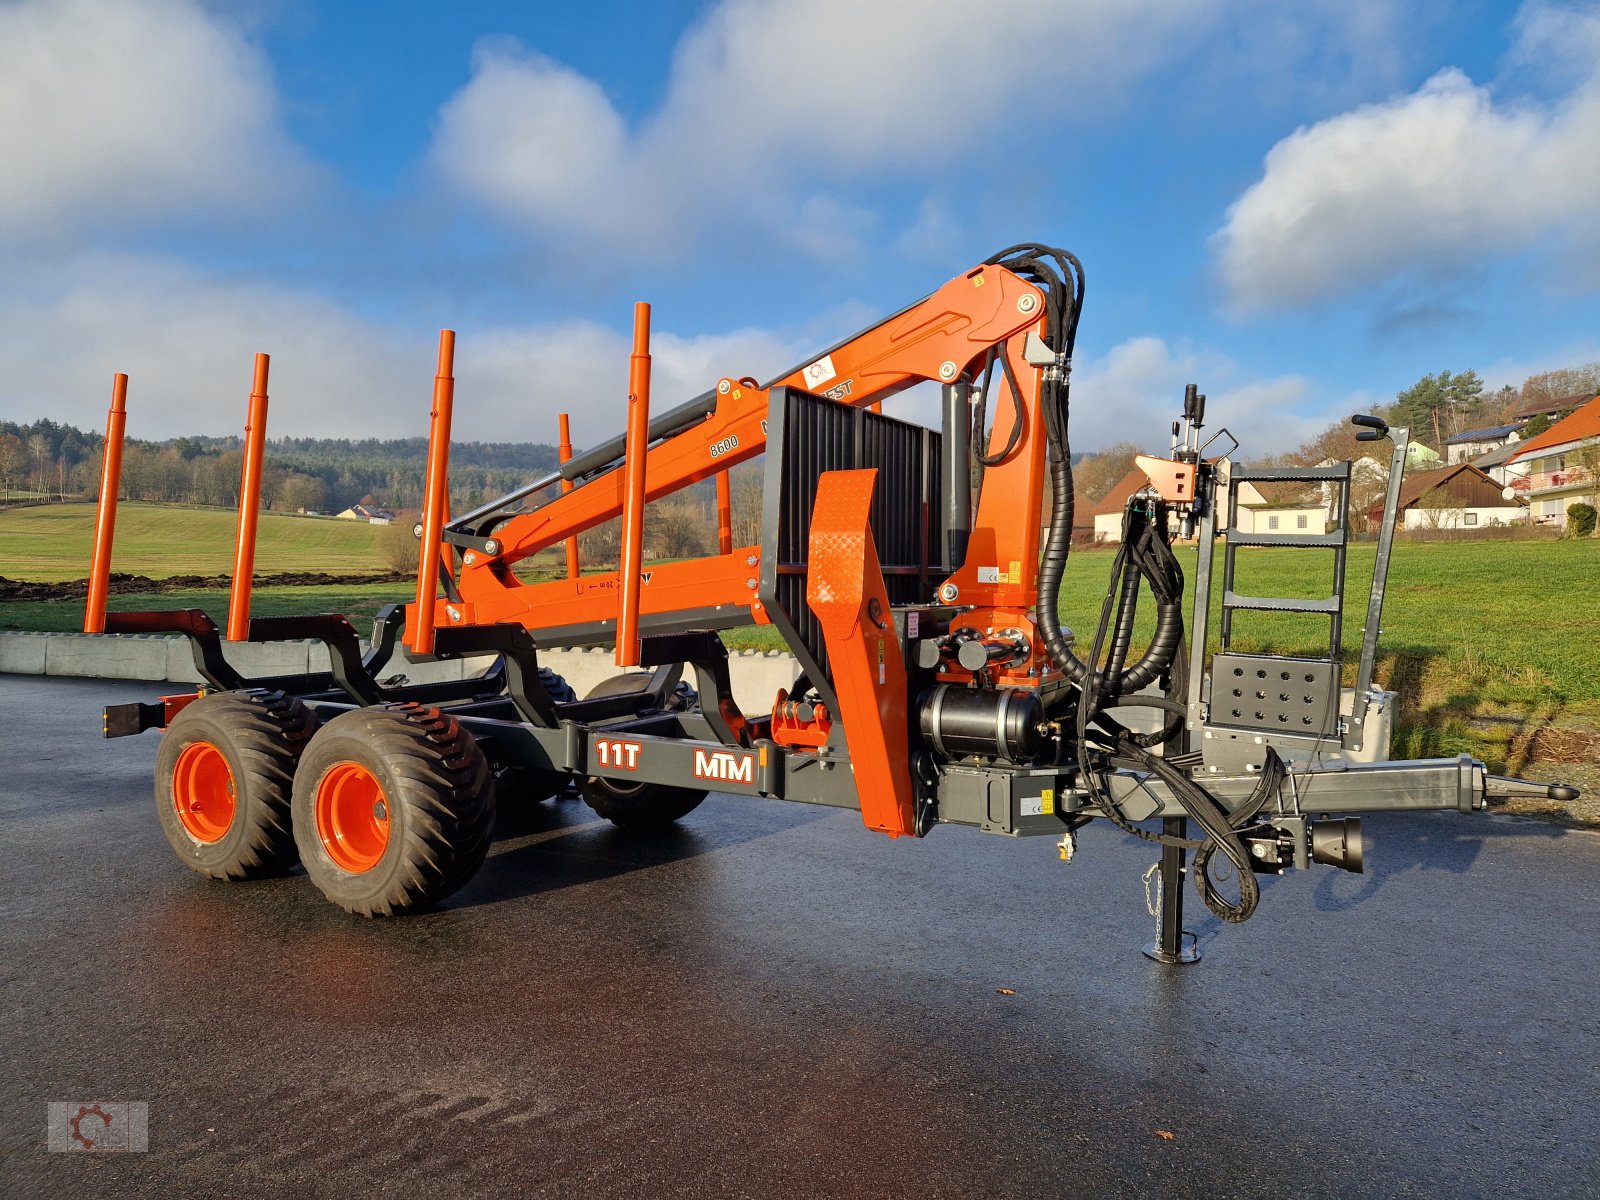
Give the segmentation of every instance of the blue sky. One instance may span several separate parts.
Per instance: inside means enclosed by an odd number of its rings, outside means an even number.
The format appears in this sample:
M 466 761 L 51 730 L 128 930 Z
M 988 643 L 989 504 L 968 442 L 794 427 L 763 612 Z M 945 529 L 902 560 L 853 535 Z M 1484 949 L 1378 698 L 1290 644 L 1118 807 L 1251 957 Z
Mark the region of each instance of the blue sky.
M 769 1 L 598 4 L 132 0 L 0 0 L 0 415 L 100 426 L 113 371 L 131 373 L 131 431 L 148 436 L 236 431 L 255 350 L 273 353 L 273 434 L 411 436 L 425 431 L 436 330 L 458 329 L 458 437 L 553 441 L 554 413 L 571 410 L 581 444 L 620 430 L 632 301 L 655 305 L 657 400 L 665 405 L 729 375 L 770 374 L 907 303 L 1009 243 L 1040 240 L 1076 251 L 1089 272 L 1074 389 L 1074 444 L 1084 450 L 1129 436 L 1157 446 L 1190 378 L 1254 455 L 1292 446 L 1338 415 L 1387 399 L 1427 371 L 1477 369 L 1495 387 L 1536 371 L 1600 359 L 1600 13 L 1596 5 L 1245 0 Z

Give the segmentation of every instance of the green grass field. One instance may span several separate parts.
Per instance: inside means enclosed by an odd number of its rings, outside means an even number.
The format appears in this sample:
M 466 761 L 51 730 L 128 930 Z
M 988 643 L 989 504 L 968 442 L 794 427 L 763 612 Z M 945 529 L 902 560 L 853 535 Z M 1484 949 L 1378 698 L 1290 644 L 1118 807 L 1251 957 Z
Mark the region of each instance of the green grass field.
M 414 591 L 405 583 L 326 586 L 263 586 L 252 589 L 252 616 L 271 616 L 331 612 L 341 612 L 350 617 L 364 636 L 379 608 L 388 603 L 410 601 Z M 0 631 L 70 632 L 82 629 L 84 602 L 82 598 L 59 600 L 0 600 Z M 107 611 L 137 611 L 203 608 L 219 625 L 225 625 L 229 593 L 224 589 L 186 589 L 155 593 L 130 593 L 108 597 Z
M 118 511 L 112 572 L 167 578 L 173 576 L 230 573 L 237 515 L 231 510 L 175 507 L 124 501 Z M 265 513 L 259 521 L 255 567 L 258 573 L 319 572 L 346 575 L 376 574 L 389 570 L 380 551 L 381 528 L 357 521 Z M 0 576 L 31 582 L 52 582 L 85 578 L 88 572 L 95 516 L 94 504 L 68 503 L 0 511 Z

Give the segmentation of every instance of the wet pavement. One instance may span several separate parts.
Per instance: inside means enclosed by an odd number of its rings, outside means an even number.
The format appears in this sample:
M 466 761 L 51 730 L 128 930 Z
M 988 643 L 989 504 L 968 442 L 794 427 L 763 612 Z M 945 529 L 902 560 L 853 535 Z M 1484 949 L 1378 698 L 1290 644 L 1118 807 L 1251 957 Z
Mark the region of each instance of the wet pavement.
M 156 735 L 102 742 L 98 706 L 155 694 L 154 685 L 0 676 L 6 772 L 0 787 L 0 1197 L 263 1195 L 903 1196 L 1600 1196 L 1600 836 L 1513 817 L 1371 817 L 1367 876 L 1317 870 L 1268 881 L 1257 917 L 1224 929 L 1190 899 L 1204 961 L 1165 969 L 1137 953 L 1152 931 L 1140 878 L 1153 853 L 1110 829 L 1090 828 L 1070 866 L 1042 839 L 1017 842 L 956 828 L 897 843 L 865 832 L 852 813 L 714 796 L 664 841 L 614 832 L 575 800 L 546 803 L 509 822 L 481 875 L 438 913 L 404 920 L 362 922 L 327 904 L 303 876 L 233 886 L 200 879 L 171 857 L 150 807 Z M 148 1154 L 45 1153 L 48 1101 L 147 1100 Z

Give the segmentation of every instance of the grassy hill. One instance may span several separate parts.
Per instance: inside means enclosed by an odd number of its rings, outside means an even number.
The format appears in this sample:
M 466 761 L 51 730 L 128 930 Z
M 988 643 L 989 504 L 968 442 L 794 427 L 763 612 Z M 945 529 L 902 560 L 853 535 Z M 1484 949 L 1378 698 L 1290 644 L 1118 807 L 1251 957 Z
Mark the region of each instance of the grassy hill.
M 232 510 L 178 507 L 125 501 L 119 506 L 112 571 L 158 578 L 230 573 L 237 515 Z M 306 571 L 359 575 L 388 571 L 380 547 L 382 528 L 355 521 L 267 513 L 260 515 L 255 566 L 259 575 Z M 0 511 L 0 576 L 31 582 L 52 582 L 85 578 L 89 567 L 96 509 L 92 503 L 70 503 Z

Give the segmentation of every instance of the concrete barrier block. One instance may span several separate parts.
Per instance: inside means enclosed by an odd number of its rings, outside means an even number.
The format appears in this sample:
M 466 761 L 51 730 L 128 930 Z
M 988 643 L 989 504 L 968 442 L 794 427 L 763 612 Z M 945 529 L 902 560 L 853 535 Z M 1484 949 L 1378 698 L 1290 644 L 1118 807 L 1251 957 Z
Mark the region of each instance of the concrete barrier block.
M 223 655 L 226 661 L 247 678 L 297 674 L 327 669 L 327 657 L 321 643 L 302 641 L 262 643 L 223 643 Z M 165 639 L 167 643 L 165 680 L 199 685 L 201 678 L 194 664 L 192 648 L 187 638 L 174 637 Z
M 377 674 L 382 681 L 395 675 L 404 675 L 409 685 L 455 681 L 476 675 L 494 664 L 495 657 L 491 655 L 460 659 L 415 662 L 408 659 L 402 651 L 398 651 Z
M 183 637 L 164 637 L 166 656 L 164 673 L 163 677 L 166 681 L 190 684 L 198 684 L 203 681 L 194 666 L 193 657 L 188 639 Z M 226 644 L 223 655 L 231 663 L 233 659 Z
M 46 675 L 160 681 L 166 679 L 167 639 L 158 637 L 131 636 L 99 636 L 60 634 L 49 637 L 45 668 Z
M 799 672 L 799 663 L 793 656 L 776 651 L 766 652 L 753 651 L 732 655 L 730 661 L 730 677 L 735 699 L 742 711 L 752 715 L 770 712 L 778 690 L 791 688 Z
M 36 675 L 45 673 L 47 652 L 50 634 L 7 633 L 0 635 L 0 673 L 8 673 Z
M 328 670 L 330 660 L 324 644 L 316 641 L 291 641 L 286 642 L 226 644 L 224 650 L 227 660 L 245 677 L 265 677 Z
M 608 649 L 575 648 L 540 651 L 539 662 L 563 677 L 580 698 L 604 680 L 621 672 L 615 665 L 612 651 Z
M 752 715 L 769 712 L 778 689 L 791 687 L 799 672 L 798 662 L 793 656 L 779 652 L 748 651 L 729 655 L 730 678 L 735 700 L 744 711 Z M 539 662 L 562 676 L 580 697 L 605 680 L 619 673 L 612 650 L 591 648 L 542 650 Z

